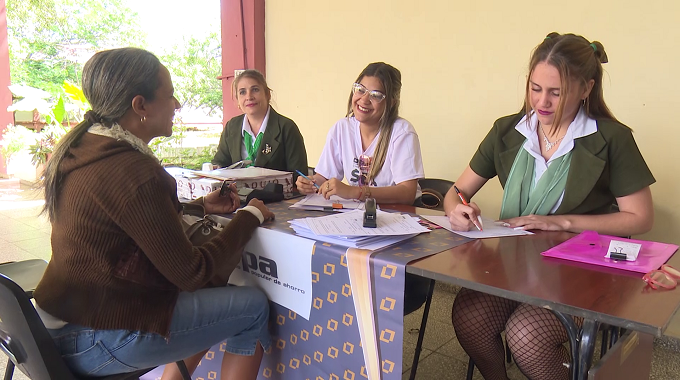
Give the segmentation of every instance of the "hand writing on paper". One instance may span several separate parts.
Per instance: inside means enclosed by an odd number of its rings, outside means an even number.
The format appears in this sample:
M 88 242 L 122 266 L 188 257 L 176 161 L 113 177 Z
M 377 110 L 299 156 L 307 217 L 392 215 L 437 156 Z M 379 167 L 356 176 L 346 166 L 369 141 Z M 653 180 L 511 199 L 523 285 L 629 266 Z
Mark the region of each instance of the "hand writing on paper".
M 481 209 L 473 202 L 471 202 L 467 205 L 461 204 L 457 204 L 453 211 L 449 213 L 448 217 L 452 229 L 456 231 L 464 231 L 477 230 L 471 220 L 477 220 L 477 216 L 481 216 Z
M 335 178 L 332 178 L 320 185 L 320 192 L 324 197 L 326 199 L 330 199 L 331 195 L 336 195 L 344 199 L 351 199 L 355 197 L 352 190 L 357 190 L 360 188 L 350 186 Z
M 316 186 L 314 182 L 309 179 L 302 176 L 298 176 L 296 182 L 296 187 L 300 193 L 305 195 L 310 194 L 316 193 L 318 191 L 318 187 Z
M 204 197 L 204 206 L 206 214 L 225 214 L 234 212 L 240 205 L 240 199 L 238 195 L 238 191 L 235 184 L 232 183 L 229 187 L 229 191 L 226 192 L 225 196 L 220 196 L 220 189 L 213 191 Z
M 512 218 L 502 221 L 509 224 L 513 228 L 521 228 L 525 230 L 563 231 L 567 230 L 565 218 L 559 215 L 551 215 L 547 216 L 535 215 L 531 215 Z

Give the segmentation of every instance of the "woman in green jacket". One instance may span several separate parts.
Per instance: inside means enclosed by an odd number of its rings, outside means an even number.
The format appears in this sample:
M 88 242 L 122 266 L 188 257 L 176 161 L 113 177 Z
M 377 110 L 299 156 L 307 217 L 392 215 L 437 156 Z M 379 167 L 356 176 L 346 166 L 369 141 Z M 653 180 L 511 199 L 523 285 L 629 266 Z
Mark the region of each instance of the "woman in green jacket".
M 648 232 L 653 225 L 653 207 L 650 186 L 655 180 L 638 149 L 630 129 L 616 120 L 604 103 L 602 85 L 602 63 L 608 62 L 602 43 L 589 41 L 578 35 L 550 33 L 536 49 L 530 61 L 524 109 L 519 113 L 498 119 L 464 171 L 456 181 L 456 187 L 470 199 L 491 178 L 497 175 L 504 189 L 500 219 L 512 226 L 524 229 L 577 232 L 591 229 L 604 234 L 623 236 Z M 570 362 L 569 353 L 563 344 L 568 340 L 566 330 L 549 310 L 462 288 L 452 308 L 452 321 L 459 341 L 486 379 L 507 379 L 504 362 L 504 352 L 500 333 L 505 329 L 508 344 L 518 367 L 529 379 L 568 379 L 569 369 L 562 364 Z M 463 205 L 454 190 L 445 196 L 445 210 L 454 229 L 465 231 L 475 227 L 470 220 L 476 221 L 481 212 L 476 204 Z M 611 212 L 614 204 L 618 205 L 619 212 Z M 575 317 L 577 325 L 583 321 Z
M 307 156 L 303 138 L 298 127 L 293 120 L 279 114 L 270 106 L 271 92 L 263 75 L 257 70 L 249 69 L 238 75 L 233 82 L 232 91 L 238 103 L 239 109 L 245 113 L 232 118 L 226 125 L 222 133 L 217 151 L 212 161 L 215 166 L 226 167 L 243 160 L 251 161 L 250 165 L 272 169 L 293 172 L 297 170 L 307 174 L 308 168 Z

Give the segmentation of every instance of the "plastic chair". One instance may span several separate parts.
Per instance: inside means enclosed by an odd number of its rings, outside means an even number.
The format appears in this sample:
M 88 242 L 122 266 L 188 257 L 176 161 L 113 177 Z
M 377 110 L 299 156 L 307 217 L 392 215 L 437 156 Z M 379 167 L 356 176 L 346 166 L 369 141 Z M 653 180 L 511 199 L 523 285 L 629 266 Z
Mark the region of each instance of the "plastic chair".
M 432 209 L 443 210 L 444 208 L 443 204 L 445 195 L 454 184 L 454 182 L 445 179 L 425 178 L 418 181 L 423 195 L 414 202 L 414 206 Z
M 79 378 L 72 374 L 63 361 L 49 333 L 43 324 L 24 289 L 5 275 L 0 274 L 0 348 L 10 359 L 5 376 L 6 380 L 11 379 L 15 365 L 32 380 L 48 380 L 52 379 L 67 380 L 84 380 L 89 378 Z M 154 368 L 150 368 L 129 373 L 96 378 L 102 380 L 113 380 L 136 379 Z M 187 369 L 183 361 L 178 361 L 177 364 L 185 380 L 191 380 Z

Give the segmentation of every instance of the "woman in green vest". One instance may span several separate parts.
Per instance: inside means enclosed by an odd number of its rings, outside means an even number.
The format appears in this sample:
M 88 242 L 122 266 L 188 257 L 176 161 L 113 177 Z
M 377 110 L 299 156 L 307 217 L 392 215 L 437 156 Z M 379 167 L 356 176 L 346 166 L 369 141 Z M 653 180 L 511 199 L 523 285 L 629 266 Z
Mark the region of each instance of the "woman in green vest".
M 292 172 L 298 170 L 303 173 L 307 173 L 308 169 L 307 156 L 303 138 L 298 127 L 293 120 L 279 114 L 270 106 L 271 92 L 263 75 L 257 70 L 249 69 L 238 75 L 233 82 L 232 91 L 240 109 L 244 114 L 232 118 L 226 125 L 220 138 L 218 149 L 211 163 L 220 167 L 226 167 L 243 160 L 251 161 L 246 166 L 254 165 L 259 167 Z
M 594 230 L 604 234 L 623 236 L 648 232 L 653 225 L 653 205 L 649 186 L 655 181 L 633 138 L 631 129 L 617 121 L 604 102 L 602 84 L 602 63 L 607 63 L 607 56 L 601 43 L 591 42 L 578 35 L 550 33 L 535 50 L 530 61 L 524 108 L 519 113 L 498 119 L 455 184 L 465 197 L 472 198 L 489 179 L 498 176 L 504 192 L 500 219 L 512 226 L 530 230 L 573 231 Z M 461 345 L 473 360 L 485 379 L 507 379 L 504 361 L 504 351 L 500 333 L 505 329 L 508 344 L 519 369 L 530 379 L 568 379 L 569 369 L 562 364 L 570 361 L 569 351 L 563 345 L 568 339 L 565 329 L 553 314 L 545 309 L 462 288 L 452 308 L 452 322 Z M 454 229 L 464 231 L 477 227 L 471 223 L 482 213 L 474 201 L 464 206 L 455 191 L 449 191 L 445 198 L 445 210 Z M 611 212 L 614 204 L 618 205 L 619 212 Z

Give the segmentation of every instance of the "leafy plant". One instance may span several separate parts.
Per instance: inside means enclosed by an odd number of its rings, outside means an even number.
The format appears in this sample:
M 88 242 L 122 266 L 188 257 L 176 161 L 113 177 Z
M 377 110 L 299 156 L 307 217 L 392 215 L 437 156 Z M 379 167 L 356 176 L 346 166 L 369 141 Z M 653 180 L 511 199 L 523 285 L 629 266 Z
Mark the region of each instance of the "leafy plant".
M 179 166 L 191 169 L 199 170 L 204 162 L 210 162 L 214 156 L 217 150 L 217 145 L 211 145 L 207 147 L 183 147 L 183 143 L 187 133 L 187 127 L 179 116 L 176 116 L 173 128 L 173 134 L 169 137 L 158 137 L 150 141 L 149 146 L 164 166 Z
M 20 125 L 9 125 L 2 134 L 0 141 L 0 152 L 7 163 L 12 156 L 17 153 L 28 148 L 30 144 L 34 142 L 36 137 L 34 132 Z
M 62 86 L 61 93 L 51 96 L 57 100 L 53 105 L 44 98 L 50 97 L 50 93 L 28 86 L 22 85 L 10 87 L 15 96 L 22 98 L 7 109 L 11 111 L 21 110 L 26 111 L 38 110 L 44 120 L 45 125 L 40 132 L 34 133 L 35 144 L 30 145 L 29 152 L 32 156 L 31 161 L 34 165 L 45 164 L 57 143 L 67 132 L 70 127 L 70 122 L 72 118 L 80 119 L 89 106 L 81 89 L 72 83 L 65 81 Z M 62 124 L 66 119 L 66 127 Z M 63 95 L 66 95 L 67 102 Z
M 56 124 L 51 124 L 46 126 L 42 131 L 38 133 L 38 138 L 35 143 L 29 147 L 29 152 L 31 155 L 31 163 L 35 166 L 46 163 L 58 142 L 67 132 L 67 128 L 60 123 Z
M 138 15 L 129 8 L 124 0 L 109 0 L 105 1 L 89 0 L 7 0 L 7 16 L 8 38 L 12 83 L 23 83 L 52 92 L 59 90 L 65 79 L 78 84 L 84 63 L 95 51 L 122 46 L 144 46 L 146 37 L 141 28 Z
M 221 46 L 219 32 L 212 32 L 204 36 L 192 37 L 176 44 L 165 54 L 158 57 L 166 65 L 172 74 L 175 91 L 181 103 L 182 107 L 186 107 L 207 110 L 207 114 L 212 115 L 222 112 L 222 82 L 216 78 L 222 74 L 221 59 Z

